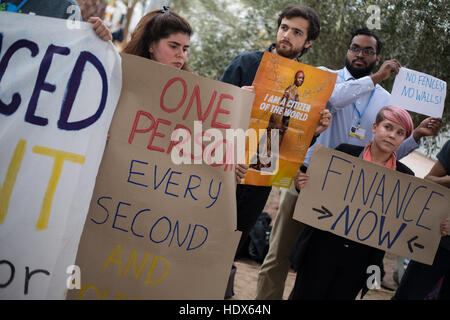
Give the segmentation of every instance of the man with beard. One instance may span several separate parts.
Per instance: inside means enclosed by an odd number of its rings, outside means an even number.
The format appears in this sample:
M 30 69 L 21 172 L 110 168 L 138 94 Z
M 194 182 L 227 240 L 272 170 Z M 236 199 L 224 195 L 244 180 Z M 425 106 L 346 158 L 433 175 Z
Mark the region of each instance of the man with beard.
M 331 111 L 333 120 L 329 128 L 317 138 L 316 144 L 320 144 L 333 149 L 342 143 L 364 146 L 373 139 L 372 126 L 379 110 L 383 107 L 389 105 L 390 94 L 378 84 L 382 81 L 387 79 L 393 74 L 397 74 L 401 66 L 398 61 L 394 59 L 385 61 L 376 73 L 372 73 L 373 69 L 380 63 L 382 43 L 376 34 L 366 28 L 361 28 L 352 33 L 345 61 L 345 67 L 336 71 L 321 67 L 321 69 L 338 73 L 334 91 L 327 104 L 327 108 Z M 289 258 L 294 243 L 303 226 L 300 222 L 292 219 L 298 194 L 293 185 L 280 197 L 280 204 L 273 227 L 271 232 L 269 250 L 259 272 L 256 299 L 260 300 L 269 299 L 273 300 L 282 299 L 285 281 L 291 264 Z M 418 143 L 421 137 L 433 135 L 438 132 L 442 124 L 442 120 L 438 118 L 427 118 L 415 129 L 411 137 L 405 140 L 397 152 L 397 159 L 400 159 L 419 147 Z M 315 145 L 308 150 L 302 169 L 304 173 L 314 150 Z
M 319 35 L 320 31 L 320 23 L 319 18 L 313 9 L 306 6 L 291 5 L 284 8 L 280 14 L 278 20 L 278 29 L 276 43 L 265 50 L 286 58 L 297 60 L 308 50 Z M 243 233 L 237 251 L 237 258 L 246 246 L 248 235 L 265 205 L 271 190 L 271 186 L 257 186 L 238 184 L 236 192 L 237 200 L 237 229 Z M 258 51 L 254 52 L 249 52 L 235 57 L 225 71 L 220 80 L 244 88 L 252 88 L 251 86 L 262 58 L 264 51 Z M 318 133 L 325 129 L 323 126 L 319 125 L 315 132 Z

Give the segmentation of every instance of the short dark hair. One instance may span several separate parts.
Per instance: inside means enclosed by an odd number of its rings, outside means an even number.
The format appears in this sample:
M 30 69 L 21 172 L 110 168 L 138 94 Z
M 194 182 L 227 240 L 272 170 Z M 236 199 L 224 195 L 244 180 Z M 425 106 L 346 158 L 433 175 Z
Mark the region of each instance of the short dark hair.
M 293 5 L 289 5 L 283 9 L 279 16 L 278 21 L 278 28 L 280 27 L 282 19 L 285 18 L 290 19 L 296 17 L 301 17 L 307 20 L 309 24 L 307 36 L 307 40 L 316 40 L 320 33 L 320 21 L 319 17 L 315 11 L 311 8 L 307 6 Z
M 364 35 L 372 37 L 376 40 L 377 44 L 376 49 L 376 54 L 379 55 L 383 46 L 383 44 L 380 38 L 371 30 L 366 27 L 360 27 L 352 32 L 351 38 L 349 44 L 349 48 L 353 40 L 353 38 L 359 35 Z
M 315 40 L 319 37 L 320 31 L 320 21 L 319 17 L 315 11 L 311 8 L 307 6 L 299 5 L 289 5 L 284 8 L 280 14 L 278 20 L 278 29 L 280 28 L 281 22 L 283 18 L 290 19 L 295 17 L 299 17 L 303 18 L 309 22 L 308 30 L 307 35 L 307 41 L 311 40 Z M 301 56 L 310 48 L 304 48 L 300 55 Z

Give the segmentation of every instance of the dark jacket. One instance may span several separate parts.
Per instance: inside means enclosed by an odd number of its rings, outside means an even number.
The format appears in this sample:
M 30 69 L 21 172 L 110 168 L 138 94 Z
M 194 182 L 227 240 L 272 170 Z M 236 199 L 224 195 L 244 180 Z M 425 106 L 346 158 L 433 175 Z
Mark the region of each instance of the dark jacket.
M 367 266 L 374 265 L 378 265 L 383 270 L 382 265 L 385 252 L 381 250 L 344 238 L 326 231 L 323 231 L 305 224 L 295 243 L 290 257 L 293 267 L 297 272 L 301 271 L 304 264 L 306 254 L 310 243 L 315 239 L 322 238 L 320 239 L 329 238 L 333 244 L 333 249 L 329 248 L 336 256 L 342 254 L 344 246 L 351 249 L 347 250 L 353 254 L 360 255 L 359 258 L 363 259 L 367 259 Z M 341 144 L 336 149 L 337 151 L 341 151 L 358 158 L 365 148 L 363 146 L 359 146 L 347 144 Z M 401 162 L 397 161 L 396 164 L 396 171 L 414 176 L 414 172 Z M 362 292 L 360 297 L 362 297 L 367 293 L 368 289 L 364 281 L 361 285 Z M 348 263 L 352 264 L 351 258 Z
M 226 69 L 224 73 L 220 79 L 220 81 L 227 83 L 232 84 L 239 87 L 246 86 L 251 86 L 255 77 L 263 55 L 265 51 L 255 51 L 242 54 L 234 58 Z M 273 48 L 273 44 L 265 50 L 270 52 Z

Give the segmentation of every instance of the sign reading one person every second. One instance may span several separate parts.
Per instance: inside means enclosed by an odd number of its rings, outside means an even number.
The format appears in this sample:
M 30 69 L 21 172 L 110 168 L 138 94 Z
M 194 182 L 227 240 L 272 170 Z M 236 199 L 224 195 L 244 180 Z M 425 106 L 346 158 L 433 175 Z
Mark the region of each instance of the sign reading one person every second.
M 236 187 L 234 165 L 227 163 L 176 164 L 174 153 L 178 145 L 172 136 L 179 127 L 196 136 L 179 151 L 195 155 L 188 150 L 193 141 L 204 148 L 200 158 L 208 153 L 217 154 L 222 146 L 223 138 L 209 144 L 205 142 L 210 128 L 225 136 L 225 130 L 241 128 L 245 130 L 248 125 L 251 105 L 254 95 L 235 86 L 197 76 L 191 73 L 136 56 L 124 54 L 122 58 L 123 66 L 123 84 L 121 97 L 110 128 L 110 135 L 99 172 L 88 216 L 80 243 L 76 263 L 81 268 L 81 285 L 79 290 L 69 290 L 68 299 L 112 299 L 123 297 L 131 299 L 223 299 L 240 233 L 236 228 Z M 199 121 L 203 130 L 195 130 Z M 209 148 L 216 145 L 215 153 Z
M 393 87 L 390 100 L 390 104 L 400 106 L 410 111 L 434 117 L 441 118 L 444 110 L 447 87 L 447 83 L 444 81 L 427 74 L 402 67 L 396 77 Z
M 297 220 L 314 227 L 383 250 L 427 264 L 432 265 L 440 240 L 440 223 L 449 215 L 448 210 L 450 203 L 450 190 L 440 185 L 386 168 L 343 153 L 318 145 L 315 149 L 308 171 L 310 178 L 307 184 L 300 192 L 293 217 Z

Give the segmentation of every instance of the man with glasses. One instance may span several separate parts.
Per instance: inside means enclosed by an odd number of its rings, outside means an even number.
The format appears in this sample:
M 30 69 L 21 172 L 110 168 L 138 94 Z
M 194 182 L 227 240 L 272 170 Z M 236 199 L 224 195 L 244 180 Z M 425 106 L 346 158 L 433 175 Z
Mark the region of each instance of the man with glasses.
M 352 33 L 345 61 L 345 67 L 337 71 L 321 68 L 338 74 L 335 88 L 326 107 L 331 111 L 333 120 L 329 128 L 318 137 L 316 144 L 308 150 L 302 169 L 306 169 L 313 153 L 315 145 L 320 144 L 333 149 L 342 143 L 363 146 L 373 139 L 372 125 L 375 121 L 376 115 L 382 107 L 389 105 L 390 94 L 378 84 L 382 81 L 387 79 L 393 74 L 397 74 L 401 66 L 398 61 L 394 59 L 385 61 L 376 73 L 372 73 L 373 69 L 380 63 L 382 43 L 376 34 L 366 28 L 361 28 Z M 284 291 L 284 284 L 291 264 L 289 258 L 293 244 L 302 228 L 302 224 L 292 218 L 298 194 L 293 185 L 291 188 L 282 194 L 279 208 L 271 233 L 269 251 L 261 267 L 258 279 L 256 299 L 281 299 Z M 420 137 L 437 134 L 442 124 L 442 120 L 438 118 L 427 118 L 416 128 L 410 138 L 406 139 L 397 152 L 397 158 L 400 159 L 419 147 Z

